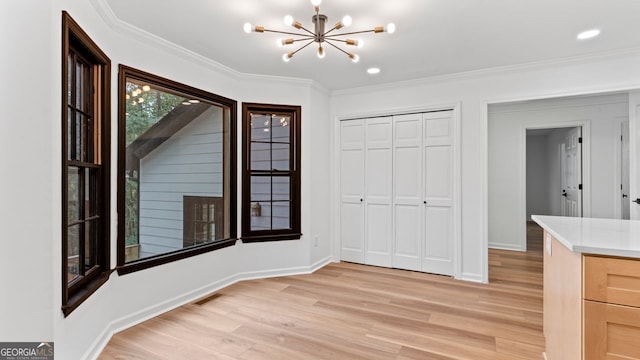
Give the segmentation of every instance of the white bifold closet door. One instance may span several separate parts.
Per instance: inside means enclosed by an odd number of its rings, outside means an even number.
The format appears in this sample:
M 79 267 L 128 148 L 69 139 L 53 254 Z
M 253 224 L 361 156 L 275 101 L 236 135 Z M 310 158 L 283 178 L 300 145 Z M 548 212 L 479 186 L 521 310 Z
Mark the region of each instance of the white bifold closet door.
M 394 230 L 393 266 L 399 268 L 420 271 L 422 270 L 423 228 L 423 188 L 422 183 L 423 173 L 422 154 L 423 114 L 393 116 L 394 132 L 394 168 L 393 172 L 394 190 L 393 212 Z
M 391 254 L 392 248 L 392 153 L 392 117 L 382 117 L 365 120 L 365 141 L 366 145 L 365 160 L 365 264 L 389 267 L 393 266 Z
M 449 275 L 453 275 L 453 194 L 452 111 L 342 121 L 341 126 L 341 218 L 340 223 L 342 249 L 341 254 L 342 260 L 368 264 Z
M 424 179 L 423 183 L 424 209 L 423 221 L 425 233 L 422 252 L 422 271 L 446 275 L 453 275 L 454 264 L 453 252 L 453 136 L 452 111 L 423 113 L 423 169 Z
M 340 225 L 341 247 L 341 259 L 347 261 L 365 263 L 364 251 L 365 247 L 364 220 L 364 187 L 365 135 L 364 120 L 341 121 L 341 147 L 340 151 L 341 161 L 341 174 L 340 178 L 341 196 L 341 218 Z

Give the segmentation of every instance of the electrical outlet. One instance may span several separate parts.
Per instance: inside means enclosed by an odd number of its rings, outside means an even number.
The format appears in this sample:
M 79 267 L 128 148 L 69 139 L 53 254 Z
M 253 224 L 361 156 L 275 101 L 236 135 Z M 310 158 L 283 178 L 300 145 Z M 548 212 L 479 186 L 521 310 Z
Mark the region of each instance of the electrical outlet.
M 314 247 L 318 247 L 319 245 L 319 238 L 320 237 L 316 236 L 314 238 Z
M 551 235 L 547 233 L 545 237 L 545 247 L 548 254 L 550 257 L 552 254 L 552 239 Z

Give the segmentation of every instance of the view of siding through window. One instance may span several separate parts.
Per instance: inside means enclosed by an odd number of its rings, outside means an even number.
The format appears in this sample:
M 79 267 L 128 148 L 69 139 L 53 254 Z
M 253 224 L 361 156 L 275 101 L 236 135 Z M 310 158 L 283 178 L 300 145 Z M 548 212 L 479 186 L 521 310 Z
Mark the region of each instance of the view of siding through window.
M 252 207 L 251 230 L 291 229 L 290 211 L 291 195 L 290 175 L 291 167 L 290 151 L 291 141 L 291 119 L 289 115 L 267 114 L 261 114 L 251 113 L 251 152 L 250 156 L 251 184 L 251 201 Z
M 223 153 L 225 145 L 223 119 L 228 116 L 229 109 L 213 105 L 134 80 L 128 80 L 126 84 L 126 144 L 125 205 L 125 258 L 127 262 L 180 250 L 186 247 L 193 246 L 225 238 L 228 233 L 224 228 L 224 203 L 223 198 L 224 172 Z

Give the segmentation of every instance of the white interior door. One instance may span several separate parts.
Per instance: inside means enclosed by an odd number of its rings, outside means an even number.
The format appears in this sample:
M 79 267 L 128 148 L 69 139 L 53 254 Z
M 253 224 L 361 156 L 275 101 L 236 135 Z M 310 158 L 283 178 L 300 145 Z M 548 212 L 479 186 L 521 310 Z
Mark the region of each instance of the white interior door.
M 373 119 L 367 119 L 365 123 L 365 141 L 366 145 L 365 162 L 365 196 L 364 200 L 365 206 L 365 264 L 389 267 L 392 266 L 391 250 L 392 246 L 392 170 L 392 117 L 382 117 Z
M 562 183 L 563 187 L 561 195 L 564 198 L 562 202 L 562 210 L 563 216 L 578 217 L 582 217 L 582 154 L 581 131 L 581 127 L 577 127 L 568 130 L 565 136 L 565 140 L 563 146 L 563 154 L 561 174 L 562 174 Z
M 341 121 L 341 171 L 340 175 L 341 205 L 340 210 L 341 260 L 364 263 L 365 259 L 364 194 L 365 136 L 364 120 L 359 120 Z
M 422 130 L 423 122 L 421 114 L 393 116 L 393 132 L 394 136 L 393 151 L 393 222 L 394 226 L 393 247 L 393 267 L 410 270 L 421 271 L 421 254 L 423 234 L 422 220 L 423 216 L 422 175 Z
M 423 113 L 423 177 L 424 237 L 422 255 L 422 271 L 446 275 L 453 275 L 453 144 L 452 111 Z
M 629 194 L 630 178 L 629 143 L 629 121 L 625 121 L 621 123 L 621 184 L 620 191 L 622 211 L 621 210 L 622 219 L 630 219 L 630 206 L 631 204 Z

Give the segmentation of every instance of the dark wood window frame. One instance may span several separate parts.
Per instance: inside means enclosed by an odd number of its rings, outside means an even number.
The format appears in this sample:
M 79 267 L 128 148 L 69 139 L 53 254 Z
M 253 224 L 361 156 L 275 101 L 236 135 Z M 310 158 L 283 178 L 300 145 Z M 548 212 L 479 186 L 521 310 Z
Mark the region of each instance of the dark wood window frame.
M 242 112 L 242 147 L 243 151 L 242 158 L 242 234 L 241 238 L 244 243 L 298 239 L 302 236 L 301 229 L 301 106 L 249 103 L 243 103 Z M 289 205 L 291 229 L 255 230 L 251 230 L 252 203 L 251 198 L 251 175 L 258 173 L 254 170 L 250 169 L 251 159 L 251 113 L 277 114 L 290 116 L 291 121 L 290 128 L 290 137 L 289 156 L 290 166 L 289 170 L 284 171 L 272 169 L 271 171 L 259 171 L 264 176 L 284 176 L 289 178 L 290 190 L 290 207 Z
M 235 245 L 237 238 L 237 204 L 237 186 L 236 181 L 237 163 L 237 101 L 217 95 L 165 78 L 121 64 L 119 65 L 118 112 L 118 193 L 117 201 L 118 223 L 117 272 L 121 275 L 153 267 Z M 229 109 L 229 146 L 230 152 L 227 158 L 229 162 L 229 175 L 228 179 L 229 193 L 229 238 L 216 241 L 129 262 L 125 262 L 125 194 L 124 196 L 127 157 L 126 150 L 126 106 L 125 101 L 127 79 L 138 80 L 170 90 L 187 95 L 202 102 L 218 106 L 223 106 Z
M 62 84 L 61 88 L 62 106 L 62 287 L 62 312 L 67 316 L 102 285 L 108 280 L 110 273 L 110 166 L 110 103 L 111 61 L 105 54 L 67 13 L 62 12 Z M 76 186 L 80 187 L 78 194 L 89 193 L 88 205 L 86 195 L 77 203 L 79 219 L 70 224 L 69 213 L 69 170 L 70 166 L 83 171 Z M 86 82 L 86 109 L 76 103 L 76 89 L 69 88 L 69 76 L 72 76 L 72 83 L 76 85 L 77 73 L 74 66 L 73 74 L 69 74 L 69 56 L 74 63 L 80 62 L 87 66 L 88 71 L 82 75 Z M 73 226 L 78 226 L 78 276 L 71 282 L 68 277 L 69 259 L 69 229 Z M 74 128 L 76 127 L 76 117 L 86 118 L 87 124 L 82 126 L 81 148 L 84 153 L 78 160 L 75 148 L 69 150 L 69 112 L 73 115 Z M 89 190 L 84 188 L 85 180 L 84 176 L 89 176 L 91 183 Z M 75 144 L 77 133 L 74 129 L 71 139 Z M 93 240 L 86 249 L 86 237 Z M 90 264 L 84 264 L 87 254 L 90 258 Z M 74 95 L 70 105 L 69 94 Z M 85 211 L 86 206 L 90 207 L 90 211 Z M 90 230 L 86 232 L 87 223 Z M 98 128 L 93 127 L 97 122 Z

